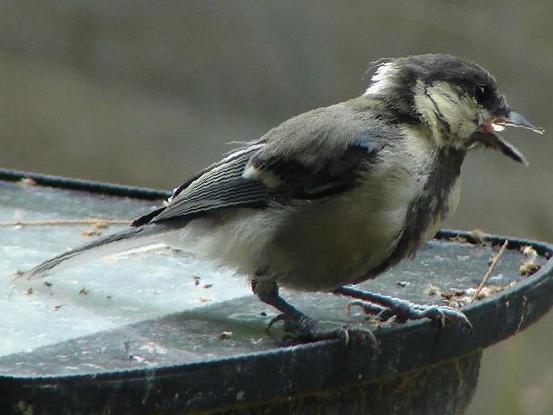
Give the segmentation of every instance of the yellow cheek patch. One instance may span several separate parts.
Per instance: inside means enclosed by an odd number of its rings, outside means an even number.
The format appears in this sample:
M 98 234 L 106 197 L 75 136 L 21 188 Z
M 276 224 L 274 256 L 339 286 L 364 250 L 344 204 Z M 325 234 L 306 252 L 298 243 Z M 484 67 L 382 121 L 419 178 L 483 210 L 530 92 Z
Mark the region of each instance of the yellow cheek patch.
M 479 111 L 477 104 L 470 96 L 462 93 L 459 89 L 444 81 L 440 81 L 427 86 L 420 82 L 415 89 L 415 104 L 416 108 L 423 116 L 430 125 L 433 130 L 437 129 L 441 130 L 441 134 L 447 136 L 443 139 L 457 141 L 461 144 L 474 132 L 475 128 L 474 120 L 475 116 Z M 443 127 L 444 123 L 447 127 L 445 132 Z

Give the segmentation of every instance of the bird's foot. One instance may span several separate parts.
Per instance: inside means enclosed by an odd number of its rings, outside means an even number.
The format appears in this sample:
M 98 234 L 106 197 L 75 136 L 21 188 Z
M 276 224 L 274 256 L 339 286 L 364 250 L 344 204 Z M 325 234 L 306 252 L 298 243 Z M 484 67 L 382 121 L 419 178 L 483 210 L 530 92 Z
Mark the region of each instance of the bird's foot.
M 357 290 L 347 287 L 342 287 L 334 291 L 337 294 L 353 297 L 358 299 L 351 301 L 348 305 L 348 311 L 354 306 L 360 306 L 366 314 L 375 315 L 382 321 L 388 321 L 392 319 L 397 322 L 404 322 L 408 320 L 417 320 L 427 318 L 438 322 L 443 327 L 447 320 L 463 324 L 472 334 L 472 324 L 463 312 L 451 307 L 434 305 L 421 305 L 397 298 L 364 291 Z
M 270 332 L 271 327 L 278 322 L 284 322 L 284 331 L 288 334 L 288 338 L 292 337 L 299 341 L 314 341 L 330 339 L 342 339 L 346 345 L 349 343 L 349 330 L 345 327 L 341 327 L 329 329 L 323 328 L 313 319 L 305 315 L 303 315 L 296 317 L 281 313 L 274 317 L 269 323 L 266 330 Z
M 366 329 L 352 328 L 347 326 L 334 328 L 324 328 L 315 320 L 305 315 L 296 318 L 282 313 L 273 318 L 269 323 L 267 330 L 269 333 L 272 326 L 276 323 L 282 321 L 284 324 L 284 331 L 288 334 L 284 340 L 286 344 L 290 344 L 331 339 L 341 339 L 347 347 L 352 336 L 369 341 L 375 347 L 379 344 L 372 331 Z
M 376 315 L 379 320 L 384 321 L 395 321 L 401 323 L 411 320 L 418 320 L 426 318 L 436 321 L 442 326 L 445 326 L 447 320 L 451 321 L 461 323 L 472 333 L 472 325 L 464 313 L 451 307 L 434 305 L 422 305 L 409 302 L 408 301 L 390 297 L 393 302 L 386 307 L 361 300 L 353 300 L 348 303 L 348 311 L 354 306 L 360 306 L 366 314 Z

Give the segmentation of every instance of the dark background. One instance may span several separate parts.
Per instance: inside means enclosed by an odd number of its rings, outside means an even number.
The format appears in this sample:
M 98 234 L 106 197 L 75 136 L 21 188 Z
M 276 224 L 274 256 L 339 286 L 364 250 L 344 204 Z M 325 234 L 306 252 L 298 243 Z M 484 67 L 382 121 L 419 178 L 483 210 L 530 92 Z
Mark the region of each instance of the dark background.
M 493 73 L 515 108 L 540 125 L 553 132 L 551 120 L 553 57 L 553 1 L 518 2 L 513 0 L 491 1 L 306 1 L 101 1 L 67 0 L 66 1 L 1 1 L 0 6 L 0 167 L 159 188 L 173 188 L 185 178 L 231 148 L 226 142 L 251 140 L 292 115 L 359 95 L 366 86 L 365 72 L 370 61 L 383 57 L 435 52 L 454 54 L 479 62 Z M 553 241 L 552 135 L 539 136 L 516 129 L 504 133 L 530 158 L 529 169 L 493 152 L 474 152 L 464 164 L 464 193 L 458 213 L 448 221 L 447 226 Z M 468 414 L 553 414 L 553 313 L 524 333 L 485 352 L 479 388 Z

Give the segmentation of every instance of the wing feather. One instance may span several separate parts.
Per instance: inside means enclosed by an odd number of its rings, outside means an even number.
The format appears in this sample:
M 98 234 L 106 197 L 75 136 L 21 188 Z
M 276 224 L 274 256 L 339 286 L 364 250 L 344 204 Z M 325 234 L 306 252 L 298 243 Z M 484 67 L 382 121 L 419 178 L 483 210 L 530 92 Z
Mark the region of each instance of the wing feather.
M 189 183 L 186 187 L 177 189 L 166 207 L 150 221 L 155 222 L 178 218 L 184 219 L 194 217 L 225 208 L 234 207 L 244 207 L 261 208 L 266 207 L 270 200 L 271 190 L 262 182 L 258 180 L 250 180 L 243 177 L 244 168 L 251 156 L 261 148 L 257 144 L 237 151 L 219 162 L 211 166 Z
M 239 207 L 262 209 L 274 202 L 282 204 L 293 204 L 299 201 L 314 200 L 336 196 L 353 188 L 358 184 L 361 173 L 370 169 L 378 159 L 378 153 L 386 144 L 386 140 L 372 128 L 377 121 L 358 116 L 354 111 L 338 106 L 341 122 L 330 116 L 327 109 L 319 109 L 291 119 L 272 130 L 259 140 L 237 150 L 205 169 L 176 189 L 166 206 L 136 220 L 133 225 L 138 226 L 148 223 L 175 220 L 186 221 L 224 209 Z M 331 129 L 336 138 L 328 140 Z

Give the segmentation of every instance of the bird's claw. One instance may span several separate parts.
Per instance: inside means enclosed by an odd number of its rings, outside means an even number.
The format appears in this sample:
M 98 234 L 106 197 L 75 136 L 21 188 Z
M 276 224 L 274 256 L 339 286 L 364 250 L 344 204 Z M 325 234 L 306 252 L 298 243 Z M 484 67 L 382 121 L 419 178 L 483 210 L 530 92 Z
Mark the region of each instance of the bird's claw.
M 328 329 L 322 327 L 314 320 L 306 316 L 304 316 L 299 319 L 295 319 L 285 314 L 280 314 L 271 319 L 266 329 L 269 333 L 272 326 L 280 321 L 284 322 L 284 331 L 291 334 L 288 339 L 295 339 L 301 341 L 314 341 L 332 339 L 341 339 L 346 347 L 349 345 L 352 335 L 364 341 L 368 341 L 375 349 L 378 345 L 378 341 L 372 331 L 364 328 L 353 328 L 346 326 Z
M 351 300 L 346 307 L 350 313 L 353 306 L 360 306 L 366 314 L 377 316 L 380 321 L 389 321 L 393 319 L 398 322 L 402 323 L 408 320 L 418 320 L 426 318 L 439 322 L 441 327 L 445 326 L 447 320 L 462 323 L 472 334 L 473 330 L 473 326 L 464 313 L 454 308 L 446 306 L 430 305 L 421 305 L 402 300 L 396 300 L 393 305 L 387 307 L 360 300 Z

